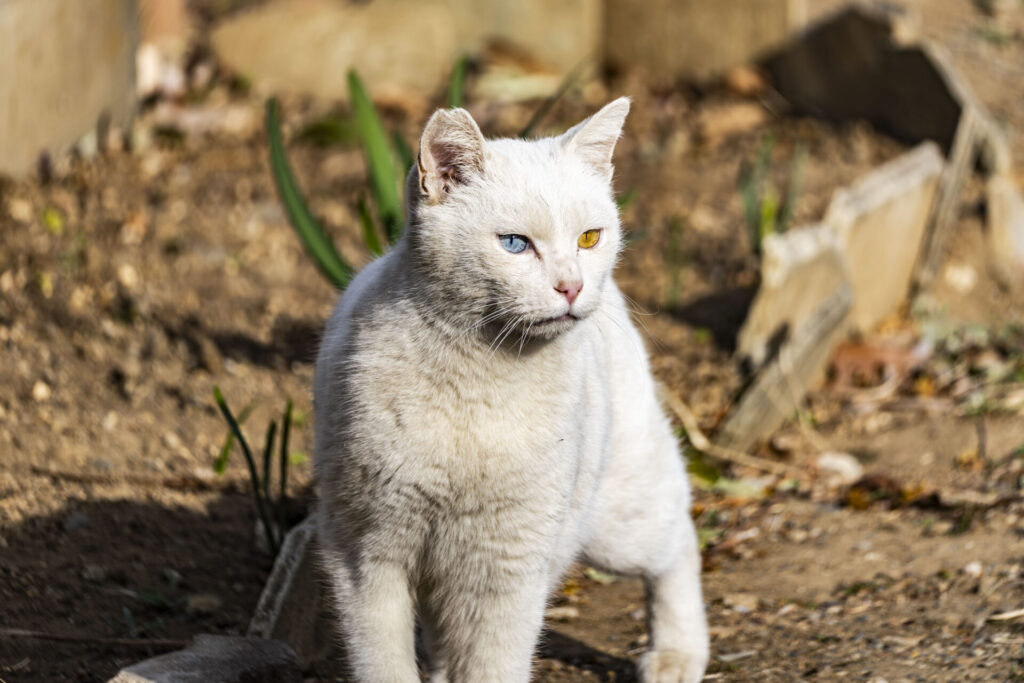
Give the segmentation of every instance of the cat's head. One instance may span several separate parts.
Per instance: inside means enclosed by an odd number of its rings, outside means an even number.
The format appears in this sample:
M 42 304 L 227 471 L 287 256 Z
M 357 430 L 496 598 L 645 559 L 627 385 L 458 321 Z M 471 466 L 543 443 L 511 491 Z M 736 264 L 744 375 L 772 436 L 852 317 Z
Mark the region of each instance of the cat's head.
M 409 245 L 438 307 L 446 309 L 460 324 L 507 331 L 516 340 L 522 335 L 550 338 L 566 331 L 599 309 L 622 242 L 619 216 L 611 185 L 613 151 L 629 108 L 628 98 L 619 98 L 559 137 L 528 141 L 512 139 L 485 140 L 473 118 L 463 109 L 438 110 L 429 120 L 422 135 L 417 167 L 411 171 L 406 194 L 410 208 Z

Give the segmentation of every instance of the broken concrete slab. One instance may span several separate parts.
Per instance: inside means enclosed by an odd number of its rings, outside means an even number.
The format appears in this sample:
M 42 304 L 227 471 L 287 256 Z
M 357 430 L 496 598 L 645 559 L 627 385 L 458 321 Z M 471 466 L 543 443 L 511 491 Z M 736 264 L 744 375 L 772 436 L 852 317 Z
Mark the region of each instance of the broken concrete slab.
M 378 96 L 387 97 L 409 92 L 422 97 L 432 97 L 442 86 L 457 59 L 465 53 L 479 53 L 493 40 L 510 43 L 561 75 L 598 50 L 602 17 L 600 0 L 571 0 L 554 4 L 541 0 L 502 0 L 482 4 L 471 0 L 393 0 L 389 2 L 338 2 L 334 0 L 275 0 L 227 19 L 212 32 L 213 49 L 228 66 L 252 79 L 262 90 L 298 92 L 328 99 L 347 99 L 347 72 L 354 68 Z
M 134 112 L 135 51 L 138 40 L 138 18 L 135 0 L 94 0 L 70 3 L 65 0 L 0 0 L 0 173 L 19 175 L 35 170 L 40 155 L 44 150 L 56 154 L 72 146 L 104 120 L 125 125 Z
M 836 191 L 826 213 L 825 222 L 835 230 L 848 264 L 854 300 L 849 322 L 852 330 L 866 334 L 905 300 L 911 284 L 915 266 L 932 212 L 933 203 L 945 163 L 935 142 L 926 142 L 869 173 L 851 185 Z
M 845 322 L 854 297 L 848 284 L 843 284 L 825 300 L 781 348 L 774 358 L 757 375 L 752 385 L 743 395 L 714 440 L 718 445 L 740 451 L 746 451 L 759 441 L 767 437 L 797 410 L 806 391 L 823 377 L 830 355 L 845 333 Z
M 608 0 L 605 4 L 605 58 L 610 64 L 642 68 L 654 82 L 669 86 L 681 79 L 706 79 L 724 74 L 730 68 L 749 61 L 778 46 L 807 21 L 806 0 L 719 0 L 713 3 L 702 0 Z
M 297 657 L 289 646 L 279 641 L 248 637 L 213 635 L 198 635 L 188 648 L 139 662 L 121 670 L 109 683 L 301 683 L 303 678 Z
M 849 274 L 841 243 L 834 230 L 829 225 L 817 225 L 793 230 L 786 233 L 769 235 L 762 244 L 762 274 L 760 286 L 738 337 L 736 354 L 756 369 L 775 356 L 778 350 L 834 292 L 849 281 Z
M 336 643 L 334 622 L 327 600 L 327 593 L 316 562 L 316 519 L 312 515 L 288 532 L 260 598 L 248 629 L 248 636 L 276 639 L 287 643 L 297 654 L 304 668 L 331 656 Z
M 1024 281 L 1024 199 L 1019 188 L 1010 176 L 1003 174 L 996 174 L 989 178 L 986 184 L 987 215 L 986 238 L 990 268 L 995 276 L 1007 287 L 1020 286 Z

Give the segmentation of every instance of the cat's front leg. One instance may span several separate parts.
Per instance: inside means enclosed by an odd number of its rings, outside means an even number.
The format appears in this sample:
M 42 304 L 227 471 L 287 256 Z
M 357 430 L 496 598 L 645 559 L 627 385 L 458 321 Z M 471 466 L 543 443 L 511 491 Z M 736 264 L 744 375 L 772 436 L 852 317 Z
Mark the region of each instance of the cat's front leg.
M 414 608 L 407 575 L 403 568 L 393 563 L 368 563 L 357 569 L 349 565 L 350 560 L 344 553 L 332 551 L 329 547 L 321 551 L 322 563 L 335 599 L 348 661 L 356 680 L 362 683 L 419 683 L 415 649 Z

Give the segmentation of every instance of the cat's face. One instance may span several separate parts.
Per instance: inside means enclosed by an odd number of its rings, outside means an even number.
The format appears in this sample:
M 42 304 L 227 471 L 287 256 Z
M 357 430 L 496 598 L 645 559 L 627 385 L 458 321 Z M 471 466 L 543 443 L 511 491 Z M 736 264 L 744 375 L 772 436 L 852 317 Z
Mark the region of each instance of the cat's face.
M 628 109 L 626 98 L 615 101 L 562 136 L 534 141 L 510 140 L 485 141 L 475 123 L 463 109 L 436 112 L 424 132 L 418 165 L 408 191 L 415 194 L 410 241 L 440 299 L 436 304 L 447 309 L 464 324 L 517 340 L 523 335 L 553 338 L 599 310 L 606 284 L 610 278 L 621 242 L 619 218 L 611 187 L 611 155 Z

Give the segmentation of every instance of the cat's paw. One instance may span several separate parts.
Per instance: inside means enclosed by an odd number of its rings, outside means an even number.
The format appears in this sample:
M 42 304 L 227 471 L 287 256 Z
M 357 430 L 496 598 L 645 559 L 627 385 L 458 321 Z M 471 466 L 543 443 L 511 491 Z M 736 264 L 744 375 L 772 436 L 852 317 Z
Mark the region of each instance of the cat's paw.
M 642 656 L 639 663 L 639 671 L 641 683 L 698 683 L 703 679 L 709 656 L 707 651 L 689 653 L 672 650 L 652 650 Z

